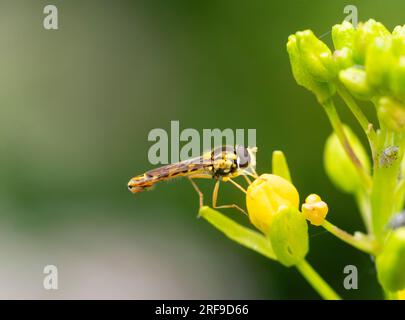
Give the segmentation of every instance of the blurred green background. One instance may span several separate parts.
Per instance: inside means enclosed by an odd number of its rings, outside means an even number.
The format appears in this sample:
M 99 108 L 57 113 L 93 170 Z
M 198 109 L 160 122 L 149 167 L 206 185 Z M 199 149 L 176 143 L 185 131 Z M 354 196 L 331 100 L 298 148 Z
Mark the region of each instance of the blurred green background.
M 295 270 L 285 268 L 231 242 L 201 219 L 197 219 L 198 199 L 188 181 L 181 179 L 158 186 L 154 191 L 133 195 L 125 189 L 129 178 L 151 168 L 146 155 L 151 144 L 146 138 L 152 128 L 170 129 L 170 120 L 179 120 L 181 128 L 246 128 L 257 128 L 258 173 L 269 172 L 271 151 L 282 148 L 288 158 L 294 181 L 302 198 L 313 192 L 320 194 L 330 205 L 329 219 L 348 231 L 363 230 L 353 199 L 335 190 L 325 175 L 322 162 L 323 145 L 330 130 L 326 117 L 313 96 L 294 82 L 285 48 L 288 34 L 310 27 L 319 37 L 344 19 L 343 7 L 348 4 L 357 5 L 360 20 L 375 18 L 392 30 L 395 25 L 404 24 L 405 1 L 163 1 L 43 1 L 1 0 L 0 8 L 0 298 L 166 298 L 315 299 L 319 297 Z M 351 248 L 319 229 L 311 227 L 309 261 L 345 299 L 382 298 L 371 258 Z M 44 265 L 55 264 L 59 272 L 59 291 L 45 291 L 42 285 Z M 48 31 L 42 27 L 45 4 L 55 4 L 59 11 L 59 31 Z M 348 291 L 343 288 L 343 267 L 349 264 L 356 265 L 359 271 L 359 290 Z M 221 188 L 221 202 L 245 204 L 240 192 L 228 184 Z M 342 117 L 361 134 L 342 104 L 338 106 Z M 204 181 L 200 184 L 209 198 L 213 181 Z M 330 34 L 322 38 L 330 45 Z M 228 211 L 230 217 L 240 214 Z

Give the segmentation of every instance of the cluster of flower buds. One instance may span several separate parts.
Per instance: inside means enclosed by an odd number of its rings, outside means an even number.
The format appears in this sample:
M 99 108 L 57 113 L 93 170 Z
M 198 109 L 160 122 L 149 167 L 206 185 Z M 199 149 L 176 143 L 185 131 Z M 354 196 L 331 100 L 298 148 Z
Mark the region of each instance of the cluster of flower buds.
M 308 238 L 308 226 L 302 213 L 298 210 L 299 204 L 299 195 L 295 187 L 291 182 L 280 176 L 273 174 L 263 174 L 252 183 L 247 190 L 246 201 L 251 223 L 268 237 L 271 243 L 272 248 L 279 262 L 286 266 L 291 266 L 296 264 L 304 259 L 309 249 Z
M 384 25 L 371 19 L 364 23 L 360 23 L 356 29 L 348 20 L 336 25 L 332 28 L 332 37 L 335 50 L 332 52 L 325 43 L 318 39 L 310 30 L 302 31 L 290 36 L 287 44 L 287 48 L 290 58 L 293 73 L 297 83 L 305 87 L 316 95 L 321 104 L 334 94 L 336 84 L 342 84 L 355 97 L 362 100 L 372 100 L 378 105 L 379 113 L 389 127 L 396 131 L 405 130 L 405 26 L 397 26 L 391 34 Z
M 268 237 L 277 260 L 285 266 L 290 266 L 295 265 L 304 259 L 309 249 L 308 228 L 306 220 L 317 226 L 322 225 L 328 212 L 328 206 L 318 195 L 314 194 L 307 197 L 306 202 L 302 206 L 302 213 L 299 209 L 299 193 L 291 181 L 289 170 L 284 154 L 280 151 L 273 152 L 273 174 L 264 174 L 257 178 L 247 189 L 246 202 L 250 220 L 252 224 Z
M 402 208 L 405 194 L 404 166 L 405 130 L 405 26 L 398 26 L 391 32 L 381 23 L 372 19 L 360 24 L 355 28 L 348 20 L 334 26 L 331 33 L 334 47 L 332 50 L 309 30 L 297 32 L 289 37 L 287 47 L 293 74 L 297 83 L 315 94 L 320 104 L 324 107 L 334 131 L 327 141 L 324 150 L 324 163 L 327 174 L 335 185 L 343 191 L 354 195 L 359 205 L 363 219 L 371 236 L 376 238 L 379 245 L 372 251 L 376 258 L 379 281 L 387 291 L 397 291 L 405 289 L 405 227 L 390 229 L 384 227 L 396 208 Z M 370 144 L 373 167 L 372 171 L 368 154 L 352 130 L 341 122 L 333 100 L 335 93 L 339 94 L 358 121 L 366 135 Z M 310 195 L 302 206 L 302 213 L 313 225 L 322 225 L 329 230 L 334 230 L 325 219 L 328 209 L 327 205 L 316 195 Z M 376 130 L 355 100 L 369 100 L 375 106 L 380 127 Z M 354 239 L 358 246 L 369 252 L 369 244 Z M 345 242 L 352 242 L 344 234 L 340 233 Z

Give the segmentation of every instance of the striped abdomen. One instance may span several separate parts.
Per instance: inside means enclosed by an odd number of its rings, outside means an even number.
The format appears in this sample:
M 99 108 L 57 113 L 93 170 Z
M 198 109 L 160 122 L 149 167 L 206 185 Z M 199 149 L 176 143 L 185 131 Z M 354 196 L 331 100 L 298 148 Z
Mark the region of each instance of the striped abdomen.
M 172 164 L 155 169 L 149 171 L 141 175 L 134 177 L 130 180 L 128 184 L 128 188 L 132 193 L 136 193 L 141 192 L 153 186 L 155 183 L 166 180 L 181 176 L 205 175 L 208 177 L 212 176 L 211 170 L 209 168 L 211 164 L 204 163 L 201 158 L 178 163 Z

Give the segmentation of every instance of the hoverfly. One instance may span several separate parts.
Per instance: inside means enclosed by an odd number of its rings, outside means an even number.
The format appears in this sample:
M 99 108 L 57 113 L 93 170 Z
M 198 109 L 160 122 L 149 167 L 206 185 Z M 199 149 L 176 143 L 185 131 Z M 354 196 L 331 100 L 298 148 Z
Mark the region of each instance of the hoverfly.
M 203 194 L 193 180 L 203 178 L 208 178 L 215 179 L 216 181 L 212 197 L 212 208 L 235 208 L 246 214 L 246 212 L 235 204 L 217 206 L 217 199 L 220 181 L 230 182 L 245 193 L 247 192 L 243 187 L 234 181 L 233 179 L 239 176 L 244 176 L 248 183 L 251 184 L 249 177 L 257 178 L 256 170 L 255 172 L 257 147 L 250 148 L 239 145 L 234 146 L 224 145 L 204 153 L 198 157 L 161 167 L 148 171 L 144 174 L 133 177 L 128 183 L 128 189 L 133 193 L 138 193 L 151 188 L 158 182 L 172 179 L 178 177 L 187 177 L 190 181 L 198 194 L 200 207 L 203 207 Z

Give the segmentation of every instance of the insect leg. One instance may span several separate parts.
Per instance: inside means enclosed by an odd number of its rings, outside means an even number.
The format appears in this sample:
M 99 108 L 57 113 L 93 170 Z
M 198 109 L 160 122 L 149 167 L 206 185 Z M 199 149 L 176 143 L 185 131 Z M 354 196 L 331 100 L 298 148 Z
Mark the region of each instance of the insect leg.
M 243 175 L 243 176 L 249 185 L 253 182 L 248 178 L 248 176 L 247 175 Z
M 214 209 L 231 208 L 237 209 L 238 210 L 242 212 L 243 214 L 248 215 L 247 212 L 235 204 L 225 205 L 217 206 L 217 200 L 220 182 L 220 180 L 217 180 L 214 187 L 212 198 L 212 205 Z
M 227 179 L 229 180 L 225 180 L 230 182 L 240 190 L 246 194 L 247 192 L 243 187 L 231 179 Z
M 259 176 L 254 168 L 251 168 L 251 169 L 253 173 L 254 178 L 257 179 Z
M 193 187 L 197 193 L 199 197 L 199 202 L 200 208 L 203 207 L 203 194 L 197 185 L 193 180 L 192 178 L 188 177 L 188 178 L 191 183 Z

